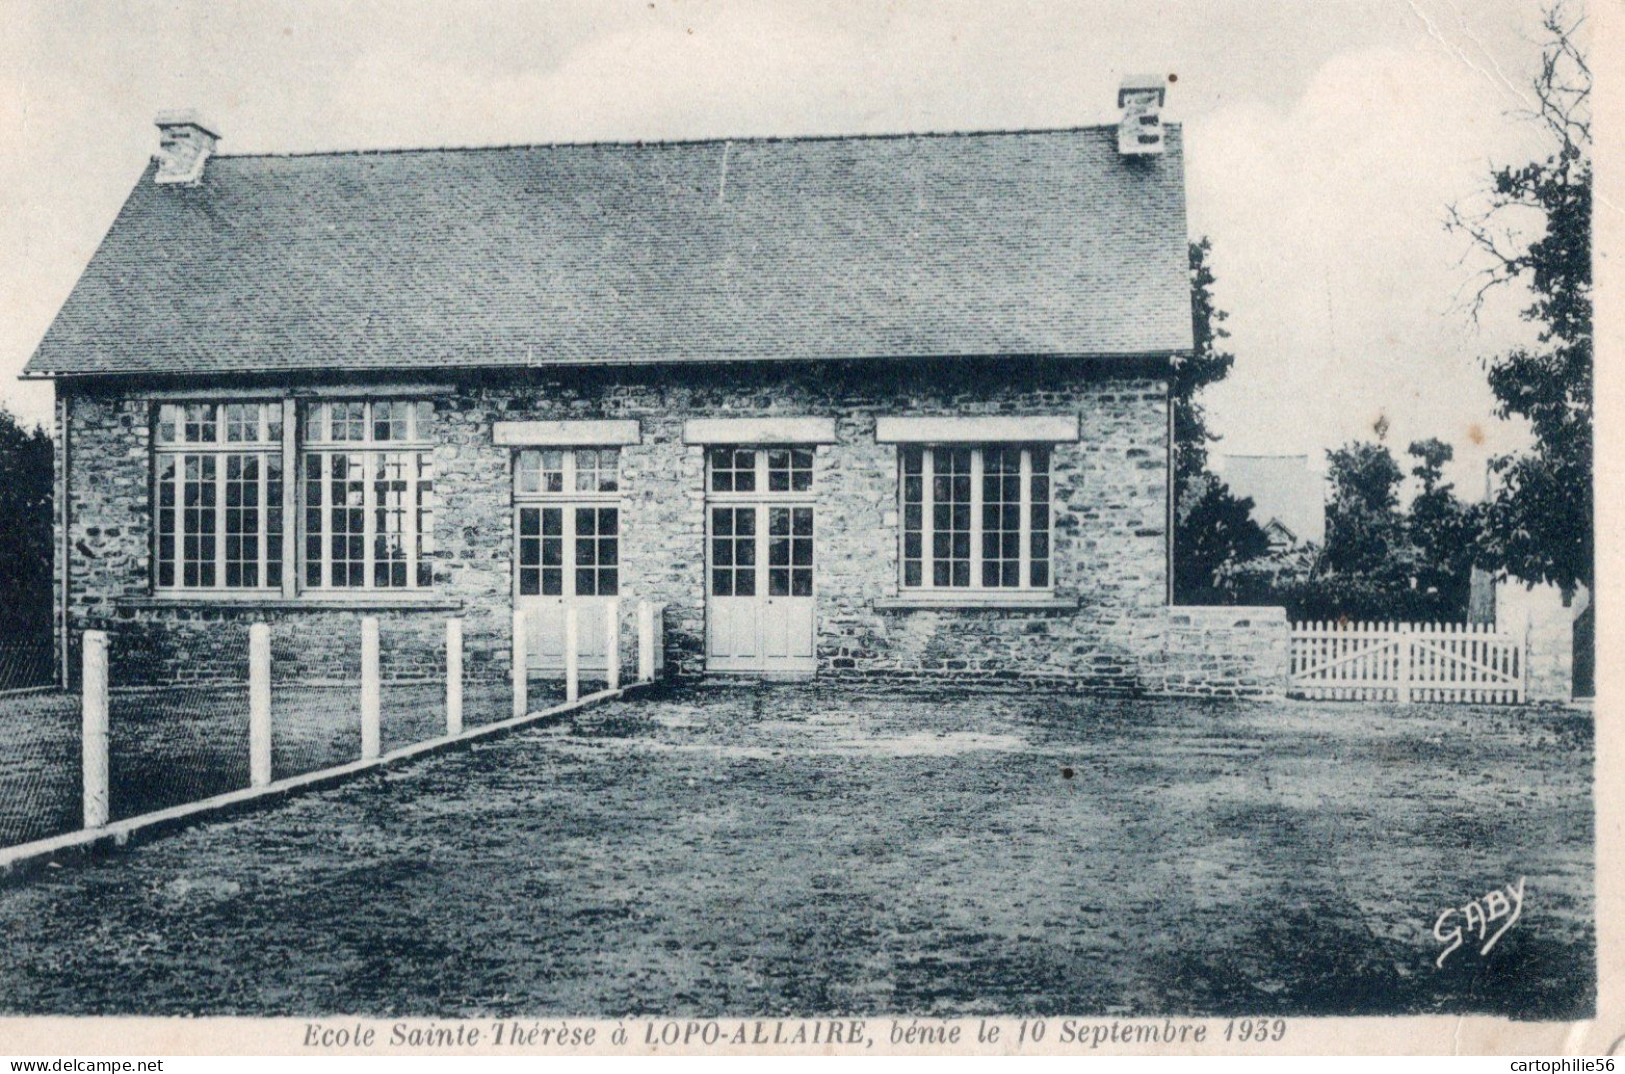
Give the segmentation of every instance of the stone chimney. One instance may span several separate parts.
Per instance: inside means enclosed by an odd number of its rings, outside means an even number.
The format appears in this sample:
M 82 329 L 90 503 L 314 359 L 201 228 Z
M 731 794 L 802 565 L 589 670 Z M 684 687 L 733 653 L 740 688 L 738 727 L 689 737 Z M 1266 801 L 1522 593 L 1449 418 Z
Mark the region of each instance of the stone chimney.
M 1125 78 L 1119 89 L 1118 105 L 1122 112 L 1118 133 L 1118 148 L 1121 156 L 1141 156 L 1161 154 L 1164 150 L 1164 138 L 1160 112 L 1165 100 L 1166 82 L 1160 75 L 1133 75 Z
M 194 110 L 164 111 L 157 115 L 155 123 L 160 133 L 160 143 L 155 157 L 159 165 L 154 180 L 157 184 L 196 184 L 201 180 L 206 162 L 219 140 L 219 135 Z

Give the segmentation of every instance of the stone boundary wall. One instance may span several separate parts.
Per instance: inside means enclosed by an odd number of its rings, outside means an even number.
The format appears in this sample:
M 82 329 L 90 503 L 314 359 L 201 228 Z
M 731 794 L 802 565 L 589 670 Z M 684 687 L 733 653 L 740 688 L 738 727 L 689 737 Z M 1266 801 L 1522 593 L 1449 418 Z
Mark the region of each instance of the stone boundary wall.
M 1568 703 L 1573 697 L 1574 621 L 1590 598 L 1578 603 L 1573 596 L 1566 601 L 1558 587 L 1550 585 L 1529 585 L 1517 579 L 1501 579 L 1494 587 L 1494 600 L 1496 630 L 1524 639 L 1526 694 L 1527 701 L 1538 703 Z
M 1284 607 L 1216 606 L 1176 606 L 1168 608 L 1160 661 L 1154 661 L 1147 672 L 1147 689 L 1153 693 L 1178 696 L 1284 698 L 1288 689 L 1290 671 L 1290 627 Z

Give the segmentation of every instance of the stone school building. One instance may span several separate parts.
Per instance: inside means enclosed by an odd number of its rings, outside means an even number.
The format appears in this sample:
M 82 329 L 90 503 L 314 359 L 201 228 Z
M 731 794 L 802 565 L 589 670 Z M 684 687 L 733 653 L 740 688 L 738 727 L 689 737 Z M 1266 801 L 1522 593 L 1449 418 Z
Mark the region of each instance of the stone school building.
M 1067 130 L 263 155 L 220 154 L 220 131 L 191 112 L 159 116 L 160 147 L 24 372 L 56 384 L 58 451 L 57 613 L 62 662 L 71 669 L 82 631 L 101 627 L 154 678 L 242 678 L 248 623 L 271 622 L 277 674 L 336 682 L 355 675 L 362 616 L 381 619 L 386 677 L 433 677 L 441 666 L 445 619 L 464 619 L 470 677 L 509 675 L 516 610 L 534 675 L 562 674 L 566 610 L 577 609 L 586 674 L 605 664 L 603 617 L 619 607 L 628 663 L 637 601 L 661 602 L 667 668 L 683 675 L 949 680 L 1137 692 L 1276 692 L 1287 632 L 1271 609 L 1170 609 L 1170 370 L 1192 348 L 1181 131 L 1160 121 L 1163 84 L 1136 79 L 1119 94 L 1120 123 Z

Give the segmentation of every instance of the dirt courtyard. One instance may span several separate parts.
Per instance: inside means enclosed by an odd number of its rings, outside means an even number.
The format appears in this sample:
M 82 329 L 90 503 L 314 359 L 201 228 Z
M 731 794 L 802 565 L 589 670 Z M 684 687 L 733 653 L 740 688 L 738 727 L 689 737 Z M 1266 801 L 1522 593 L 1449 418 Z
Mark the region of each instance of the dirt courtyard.
M 606 704 L 561 725 L 528 731 L 0 887 L 0 1010 L 6 1013 L 363 1015 L 1302 1014 L 1474 1012 L 1572 1020 L 1593 1011 L 1591 717 L 1563 710 L 1312 702 L 1253 704 L 997 695 L 900 696 L 791 685 L 702 685 Z M 1486 957 L 1472 938 L 1437 968 L 1436 918 L 1525 877 L 1522 914 Z

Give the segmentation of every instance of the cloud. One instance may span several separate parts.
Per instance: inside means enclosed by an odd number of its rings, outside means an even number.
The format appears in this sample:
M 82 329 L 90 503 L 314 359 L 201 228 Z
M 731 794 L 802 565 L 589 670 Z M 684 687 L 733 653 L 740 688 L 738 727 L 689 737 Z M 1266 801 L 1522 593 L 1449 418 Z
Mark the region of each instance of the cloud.
M 1505 116 L 1505 101 L 1469 65 L 1441 61 L 1427 50 L 1380 47 L 1340 55 L 1323 64 L 1302 96 L 1286 110 L 1253 103 L 1218 109 L 1191 122 L 1187 146 L 1193 233 L 1213 236 L 1220 306 L 1232 310 L 1230 347 L 1239 357 L 1232 378 L 1209 392 L 1210 413 L 1227 440 L 1220 450 L 1320 452 L 1347 439 L 1370 438 L 1379 415 L 1391 423 L 1389 442 L 1401 451 L 1410 440 L 1436 435 L 1458 447 L 1457 481 L 1479 488 L 1484 456 L 1522 442 L 1519 428 L 1496 420 L 1478 357 L 1529 339 L 1528 327 L 1516 319 L 1517 295 L 1496 296 L 1476 331 L 1463 302 L 1465 240 L 1443 230 L 1446 206 L 1484 187 L 1492 163 L 1526 158 L 1535 150 L 1529 130 Z

